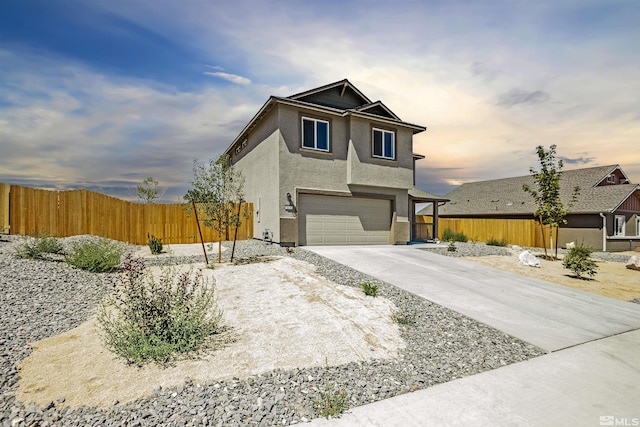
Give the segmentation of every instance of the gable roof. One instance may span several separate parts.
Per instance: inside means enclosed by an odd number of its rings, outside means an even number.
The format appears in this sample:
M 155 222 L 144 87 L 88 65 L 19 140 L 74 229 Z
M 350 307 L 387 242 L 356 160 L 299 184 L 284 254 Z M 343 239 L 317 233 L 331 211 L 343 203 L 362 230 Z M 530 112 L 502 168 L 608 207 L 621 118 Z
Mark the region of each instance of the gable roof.
M 242 130 L 226 150 L 224 154 L 229 154 L 233 148 L 246 139 L 251 131 L 267 114 L 276 104 L 281 104 L 294 106 L 339 116 L 356 116 L 371 119 L 392 125 L 399 125 L 412 130 L 414 134 L 425 131 L 426 127 L 402 121 L 401 119 L 380 101 L 373 102 L 351 83 L 346 79 L 286 97 L 271 96 L 267 101 Z
M 521 215 L 532 214 L 537 208 L 532 197 L 521 188 L 525 183 L 535 189 L 535 185 L 532 175 L 475 182 L 463 184 L 446 195 L 451 201 L 447 204 L 441 207 L 440 214 L 445 215 L 469 216 L 478 215 L 486 216 L 499 215 Z M 568 213 L 596 213 L 613 212 L 636 191 L 640 191 L 640 185 L 626 184 L 598 186 L 605 177 L 617 170 L 626 177 L 618 165 L 610 165 L 596 167 L 562 171 L 560 183 L 560 196 L 565 207 L 569 206 L 574 187 L 579 185 L 580 191 L 578 197 L 572 208 L 568 209 Z
M 287 97 L 289 99 L 302 101 L 320 105 L 348 109 L 352 109 L 364 105 L 370 104 L 373 102 L 345 78 L 343 80 L 306 91 Z M 338 95 L 337 98 L 344 98 L 344 102 L 340 102 L 339 105 L 334 105 L 326 99 L 328 95 Z

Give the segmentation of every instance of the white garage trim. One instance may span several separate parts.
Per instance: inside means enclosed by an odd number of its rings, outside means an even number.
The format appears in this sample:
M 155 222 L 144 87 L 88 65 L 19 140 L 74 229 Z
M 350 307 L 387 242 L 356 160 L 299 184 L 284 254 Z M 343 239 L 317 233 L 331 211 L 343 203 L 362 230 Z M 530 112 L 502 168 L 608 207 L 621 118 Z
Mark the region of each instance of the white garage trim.
M 299 245 L 345 245 L 388 244 L 391 226 L 391 200 L 354 197 L 347 197 L 301 194 L 298 203 L 298 219 Z

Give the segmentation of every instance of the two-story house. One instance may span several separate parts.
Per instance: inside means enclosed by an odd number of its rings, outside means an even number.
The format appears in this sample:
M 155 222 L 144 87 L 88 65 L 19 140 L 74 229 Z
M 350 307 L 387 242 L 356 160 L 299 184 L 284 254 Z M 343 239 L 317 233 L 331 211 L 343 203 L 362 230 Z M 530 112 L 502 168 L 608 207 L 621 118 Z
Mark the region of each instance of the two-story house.
M 225 151 L 232 163 L 244 176 L 246 200 L 253 203 L 255 238 L 271 240 L 284 245 L 405 244 L 411 240 L 414 207 L 416 202 L 442 202 L 446 199 L 415 189 L 415 161 L 425 157 L 413 152 L 413 135 L 426 130 L 424 126 L 404 122 L 380 101 L 373 102 L 352 84 L 347 79 L 287 97 L 271 96 Z

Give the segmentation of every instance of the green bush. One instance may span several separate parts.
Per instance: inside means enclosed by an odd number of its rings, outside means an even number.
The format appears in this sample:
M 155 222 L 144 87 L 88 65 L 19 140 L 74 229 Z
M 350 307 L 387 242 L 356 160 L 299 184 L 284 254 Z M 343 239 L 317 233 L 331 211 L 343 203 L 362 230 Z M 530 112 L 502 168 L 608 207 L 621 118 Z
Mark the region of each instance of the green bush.
M 593 277 L 596 273 L 598 267 L 595 262 L 591 257 L 593 250 L 591 247 L 581 244 L 569 249 L 566 253 L 563 260 L 563 267 L 571 270 L 577 278 L 584 278 L 583 275 L 586 274 Z
M 467 237 L 464 233 L 460 232 L 455 232 L 448 228 L 447 228 L 443 231 L 443 235 L 442 240 L 445 241 L 465 242 L 469 241 Z
M 157 237 L 153 235 L 148 235 L 148 245 L 150 249 L 152 254 L 156 255 L 161 253 L 163 248 L 162 241 L 162 239 Z
M 123 251 L 120 245 L 110 240 L 102 238 L 98 240 L 74 244 L 65 258 L 66 262 L 74 267 L 92 272 L 113 272 L 119 267 Z
M 364 282 L 360 285 L 365 295 L 368 296 L 376 297 L 378 293 L 378 285 L 367 282 Z
M 63 247 L 59 239 L 52 237 L 33 236 L 29 238 L 16 249 L 16 256 L 20 258 L 35 259 L 42 259 L 45 254 L 63 254 Z
M 314 400 L 313 403 L 314 410 L 317 415 L 323 417 L 335 417 L 343 413 L 349 406 L 349 397 L 343 389 L 335 390 L 335 385 L 327 385 L 324 390 L 318 390 L 319 398 Z
M 103 301 L 98 317 L 106 346 L 132 364 L 141 365 L 152 361 L 161 364 L 169 363 L 178 355 L 188 353 L 199 349 L 209 337 L 217 331 L 222 312 L 217 310 L 214 298 L 214 286 L 203 279 L 202 273 L 191 274 L 187 272 L 180 274 L 169 268 L 164 268 L 158 280 L 144 270 L 145 266 L 143 261 L 127 255 L 123 263 L 124 273 L 114 282 L 114 293 Z
M 404 312 L 395 312 L 391 315 L 391 319 L 396 323 L 402 325 L 414 325 L 416 322 L 416 316 L 415 314 L 411 314 Z
M 503 247 L 507 246 L 507 242 L 505 240 L 501 239 L 500 240 L 493 238 L 491 238 L 487 240 L 486 244 L 490 246 L 496 246 Z

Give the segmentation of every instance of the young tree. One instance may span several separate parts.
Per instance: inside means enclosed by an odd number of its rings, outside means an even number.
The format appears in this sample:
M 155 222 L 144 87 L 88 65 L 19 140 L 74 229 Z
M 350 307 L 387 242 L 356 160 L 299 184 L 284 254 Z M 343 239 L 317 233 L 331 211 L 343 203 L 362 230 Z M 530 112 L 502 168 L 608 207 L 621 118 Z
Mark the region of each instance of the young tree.
M 159 182 L 152 177 L 148 177 L 143 180 L 141 184 L 136 187 L 136 194 L 139 200 L 143 203 L 156 203 L 159 198 L 159 193 L 158 186 Z
M 201 163 L 196 160 L 193 167 L 194 178 L 191 182 L 192 188 L 185 194 L 184 199 L 189 202 L 194 202 L 200 206 L 205 216 L 203 223 L 217 232 L 219 244 L 218 251 L 218 262 L 221 262 L 221 245 L 222 237 L 232 225 L 238 228 L 246 214 L 236 207 L 236 203 L 241 203 L 244 197 L 243 191 L 244 179 L 240 172 L 234 169 L 230 163 L 228 156 L 222 155 L 216 159 L 211 158 L 208 163 Z
M 530 172 L 536 185 L 536 189 L 532 189 L 529 185 L 523 184 L 523 190 L 528 193 L 534 198 L 537 208 L 534 214 L 539 219 L 541 226 L 550 225 L 550 237 L 552 237 L 554 227 L 556 231 L 555 252 L 555 257 L 557 260 L 559 225 L 567 223 L 566 218 L 567 213 L 562 201 L 560 191 L 561 170 L 564 164 L 561 159 L 556 162 L 556 145 L 551 145 L 548 152 L 541 145 L 535 149 L 539 159 L 541 170 L 537 172 L 534 168 L 530 168 Z M 571 200 L 567 207 L 570 209 L 578 196 L 580 189 L 577 185 L 573 190 Z M 545 258 L 548 258 L 546 247 L 546 243 L 543 241 L 545 252 Z

